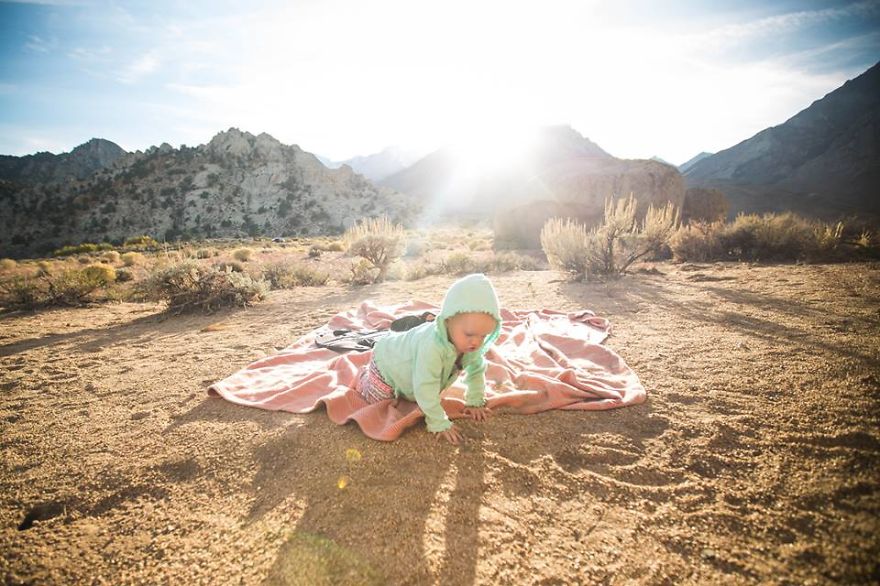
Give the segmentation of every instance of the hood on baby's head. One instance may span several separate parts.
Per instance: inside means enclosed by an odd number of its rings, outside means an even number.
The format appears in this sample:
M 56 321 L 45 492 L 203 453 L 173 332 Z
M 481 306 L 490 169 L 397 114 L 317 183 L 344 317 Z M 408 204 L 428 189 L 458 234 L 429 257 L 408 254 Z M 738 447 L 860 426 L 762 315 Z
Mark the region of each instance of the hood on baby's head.
M 447 291 L 436 321 L 438 329 L 445 339 L 446 335 L 445 320 L 459 313 L 468 312 L 480 312 L 490 314 L 496 321 L 496 327 L 492 334 L 485 339 L 484 347 L 489 346 L 497 338 L 501 325 L 500 306 L 496 291 L 490 280 L 484 274 L 479 273 L 466 276 L 453 283 Z

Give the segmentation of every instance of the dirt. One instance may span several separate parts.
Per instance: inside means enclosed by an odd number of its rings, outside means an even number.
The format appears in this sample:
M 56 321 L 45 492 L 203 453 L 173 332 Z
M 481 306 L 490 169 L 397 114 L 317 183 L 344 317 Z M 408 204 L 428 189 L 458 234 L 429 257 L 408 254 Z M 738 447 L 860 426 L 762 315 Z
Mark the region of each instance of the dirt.
M 392 444 L 368 440 L 354 424 L 336 426 L 321 412 L 298 415 L 242 407 L 206 395 L 207 385 L 276 350 L 366 298 L 390 304 L 414 298 L 439 302 L 452 275 L 356 288 L 341 285 L 280 291 L 253 308 L 210 315 L 166 316 L 159 305 L 126 303 L 0 316 L 0 576 L 7 584 L 372 584 L 779 584 L 876 583 L 880 578 L 880 367 L 880 264 L 753 266 L 744 264 L 680 265 L 661 263 L 616 282 L 584 284 L 566 282 L 550 270 L 492 275 L 504 305 L 511 308 L 591 309 L 614 322 L 614 332 L 607 342 L 634 368 L 649 391 L 646 404 L 607 412 L 550 412 L 534 415 L 499 414 L 486 424 L 461 423 L 468 440 L 461 449 L 438 442 L 418 426 Z

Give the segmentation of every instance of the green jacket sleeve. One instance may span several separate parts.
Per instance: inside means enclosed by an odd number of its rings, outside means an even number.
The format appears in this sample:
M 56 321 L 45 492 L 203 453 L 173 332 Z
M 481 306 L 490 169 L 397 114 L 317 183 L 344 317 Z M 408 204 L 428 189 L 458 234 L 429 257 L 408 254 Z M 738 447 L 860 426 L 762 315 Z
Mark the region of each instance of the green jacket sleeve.
M 463 366 L 466 373 L 465 381 L 467 388 L 465 395 L 465 402 L 467 406 L 480 407 L 485 405 L 485 378 L 486 362 L 482 354 L 478 352 L 474 352 L 468 357 Z
M 451 428 L 452 424 L 441 404 L 440 397 L 442 382 L 442 359 L 437 348 L 430 343 L 422 345 L 417 354 L 413 372 L 413 391 L 416 402 L 424 414 L 428 432 L 441 432 Z

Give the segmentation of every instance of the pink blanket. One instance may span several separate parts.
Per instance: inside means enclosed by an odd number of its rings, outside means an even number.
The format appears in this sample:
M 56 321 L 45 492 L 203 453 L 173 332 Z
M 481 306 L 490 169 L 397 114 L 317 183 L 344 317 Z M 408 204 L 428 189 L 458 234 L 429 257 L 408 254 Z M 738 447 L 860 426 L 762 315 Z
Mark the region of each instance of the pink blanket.
M 637 404 L 645 400 L 646 392 L 637 376 L 615 352 L 601 345 L 610 330 L 610 323 L 589 311 L 568 314 L 547 309 L 536 311 L 502 311 L 502 333 L 487 355 L 487 401 L 491 408 L 526 414 L 555 409 L 582 410 L 601 410 Z M 209 387 L 209 391 L 239 405 L 307 414 L 323 403 L 331 420 L 340 425 L 354 420 L 369 438 L 388 441 L 396 439 L 406 429 L 423 419 L 416 403 L 402 400 L 394 407 L 390 400 L 368 405 L 353 388 L 359 369 L 370 361 L 370 352 L 352 352 L 341 354 L 314 346 L 314 336 L 320 329 L 305 336 L 277 354 L 257 361 Z M 386 328 L 395 317 L 426 311 L 440 312 L 436 306 L 422 302 L 380 307 L 365 301 L 360 307 L 337 315 L 321 328 L 363 330 Z M 457 382 L 443 393 L 442 403 L 450 418 L 462 417 L 464 382 Z

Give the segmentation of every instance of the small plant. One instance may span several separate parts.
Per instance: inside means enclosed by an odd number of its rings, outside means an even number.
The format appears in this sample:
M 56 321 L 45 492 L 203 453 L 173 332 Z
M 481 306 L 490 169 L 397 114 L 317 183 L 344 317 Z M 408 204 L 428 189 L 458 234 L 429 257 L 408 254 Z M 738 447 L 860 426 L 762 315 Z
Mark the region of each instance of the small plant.
M 346 231 L 344 238 L 349 253 L 362 258 L 370 263 L 376 270 L 375 281 L 381 281 L 385 279 L 389 266 L 403 254 L 405 247 L 405 232 L 403 227 L 390 221 L 387 217 L 382 217 L 363 220 Z
M 141 264 L 145 261 L 144 255 L 138 252 L 126 252 L 121 255 L 121 259 L 124 265 L 125 266 L 129 267 Z
M 314 268 L 297 264 L 287 261 L 279 261 L 265 266 L 263 272 L 263 277 L 270 285 L 271 289 L 289 289 L 298 286 L 323 286 L 329 281 L 329 275 Z
M 240 263 L 236 261 L 227 261 L 225 262 L 221 262 L 214 265 L 218 270 L 225 271 L 229 271 L 239 273 L 245 272 L 244 266 Z
M 114 250 L 115 251 L 106 251 L 101 257 L 104 261 L 113 264 L 119 263 L 121 258 L 120 253 Z
M 353 285 L 364 285 L 371 284 L 377 281 L 377 273 L 378 269 L 369 261 L 363 258 L 351 263 L 350 268 L 350 275 L 344 281 Z
M 195 257 L 199 259 L 206 259 L 211 257 L 214 255 L 211 249 L 206 249 L 198 249 L 195 254 Z
M 686 262 L 704 262 L 724 258 L 724 251 L 721 244 L 720 235 L 724 228 L 723 222 L 713 222 L 713 223 L 693 221 L 688 225 L 679 227 L 671 239 L 670 246 L 675 260 Z
M 93 279 L 102 285 L 106 285 L 115 281 L 116 279 L 116 272 L 114 268 L 106 264 L 93 264 L 83 269 L 83 272 L 88 278 Z
M 68 245 L 54 251 L 52 256 L 70 256 L 75 254 L 92 253 L 107 250 L 112 250 L 113 246 L 108 243 L 102 243 L 98 244 L 90 243 L 84 243 L 77 245 Z
M 859 237 L 855 241 L 856 246 L 863 249 L 870 249 L 873 243 L 873 238 L 872 234 L 869 230 L 865 229 L 860 233 Z
M 336 252 L 341 252 L 345 250 L 345 244 L 340 241 L 334 241 L 330 243 L 325 247 L 325 251 Z
M 475 262 L 471 255 L 465 252 L 454 252 L 441 262 L 445 268 L 445 272 L 452 274 L 465 274 L 475 272 L 477 267 Z
M 584 278 L 589 273 L 590 267 L 588 244 L 588 233 L 584 226 L 568 218 L 552 218 L 545 223 L 540 235 L 541 246 L 545 253 L 552 268 L 567 273 L 577 280 Z
M 505 272 L 521 270 L 530 271 L 539 270 L 540 266 L 537 260 L 529 256 L 524 255 L 511 252 L 504 252 L 495 255 L 489 262 L 488 266 L 488 270 L 495 272 Z
M 15 268 L 19 264 L 15 260 L 7 258 L 2 258 L 4 259 L 0 259 L 0 271 L 6 272 L 11 270 Z
M 158 250 L 160 247 L 159 243 L 152 237 L 145 235 L 131 237 L 125 240 L 124 247 L 139 250 Z
M 308 251 L 308 257 L 314 259 L 320 258 L 322 254 L 321 248 L 316 245 L 312 245 Z
M 115 280 L 120 283 L 129 282 L 134 280 L 134 276 L 132 272 L 127 269 L 121 268 L 116 270 L 116 276 Z
M 240 248 L 233 251 L 232 255 L 235 260 L 243 262 L 248 262 L 252 255 L 252 250 L 248 248 Z
M 244 273 L 236 273 L 231 270 L 201 265 L 192 260 L 184 260 L 152 272 L 142 284 L 142 289 L 147 298 L 167 301 L 169 311 L 176 313 L 198 309 L 210 312 L 221 307 L 246 306 L 264 298 L 268 291 L 268 283 L 262 279 L 256 280 Z
M 428 276 L 442 274 L 445 272 L 446 268 L 443 264 L 433 264 L 426 262 L 420 262 L 422 263 L 410 265 L 407 269 L 404 276 L 405 280 L 410 281 L 418 280 Z

